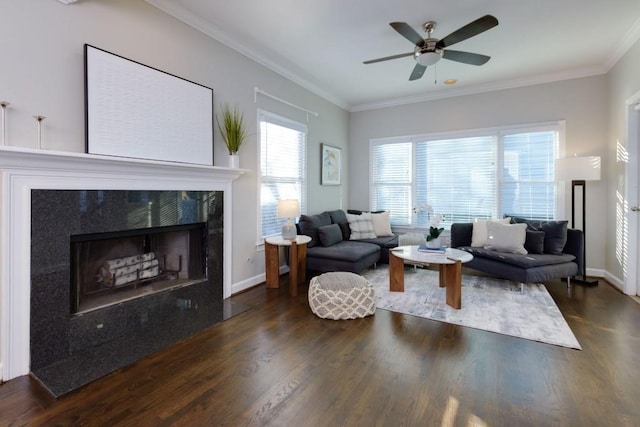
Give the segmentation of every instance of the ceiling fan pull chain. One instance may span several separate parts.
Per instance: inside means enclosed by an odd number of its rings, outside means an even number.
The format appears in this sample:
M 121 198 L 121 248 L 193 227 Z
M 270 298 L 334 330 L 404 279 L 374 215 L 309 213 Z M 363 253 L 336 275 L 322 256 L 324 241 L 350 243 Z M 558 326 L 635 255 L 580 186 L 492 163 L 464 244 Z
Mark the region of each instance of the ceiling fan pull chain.
M 434 66 L 434 85 L 437 85 L 437 62 Z

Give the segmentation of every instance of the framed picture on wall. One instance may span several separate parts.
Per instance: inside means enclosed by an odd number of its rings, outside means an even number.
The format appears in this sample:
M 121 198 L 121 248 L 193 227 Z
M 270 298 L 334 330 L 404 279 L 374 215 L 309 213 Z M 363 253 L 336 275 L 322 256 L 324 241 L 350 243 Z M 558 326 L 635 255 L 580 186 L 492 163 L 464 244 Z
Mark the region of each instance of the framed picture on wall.
M 331 146 L 323 143 L 321 146 L 321 185 L 340 185 L 341 175 L 341 148 Z
M 86 152 L 92 154 L 213 166 L 213 90 L 207 87 L 89 45 L 85 43 L 85 94 Z

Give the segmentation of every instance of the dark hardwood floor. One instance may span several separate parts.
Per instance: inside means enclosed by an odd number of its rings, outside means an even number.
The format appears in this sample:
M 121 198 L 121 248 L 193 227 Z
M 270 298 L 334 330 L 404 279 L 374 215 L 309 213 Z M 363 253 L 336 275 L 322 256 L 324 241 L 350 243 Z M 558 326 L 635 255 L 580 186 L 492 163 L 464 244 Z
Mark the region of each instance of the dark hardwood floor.
M 28 375 L 0 385 L 0 426 L 36 425 L 51 426 L 241 426 L 245 425 L 310 426 L 640 426 L 640 305 L 601 280 L 598 287 L 587 289 L 576 284 L 570 296 L 563 281 L 546 284 L 584 350 L 580 351 L 380 310 L 369 318 L 346 321 L 320 320 L 309 311 L 305 287 L 297 297 L 289 297 L 285 283 L 279 290 L 267 290 L 263 285 L 233 297 L 236 301 L 254 306 L 250 310 L 54 401 Z

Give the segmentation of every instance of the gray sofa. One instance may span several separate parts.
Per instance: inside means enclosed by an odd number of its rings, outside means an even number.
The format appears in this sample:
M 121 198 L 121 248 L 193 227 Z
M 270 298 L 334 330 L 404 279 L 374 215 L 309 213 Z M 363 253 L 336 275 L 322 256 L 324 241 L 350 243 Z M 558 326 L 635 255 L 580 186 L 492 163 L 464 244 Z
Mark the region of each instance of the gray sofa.
M 555 231 L 547 230 L 542 246 L 538 245 L 539 249 L 533 251 L 528 247 L 529 253 L 525 254 L 508 253 L 471 246 L 473 229 L 473 223 L 457 223 L 451 225 L 451 247 L 467 251 L 475 257 L 463 266 L 487 273 L 493 276 L 523 283 L 543 282 L 551 279 L 566 278 L 577 275 L 583 271 L 584 236 L 581 230 L 567 229 L 564 221 L 564 237 L 561 227 L 555 227 Z M 540 239 L 540 233 L 544 231 L 545 224 L 555 223 L 557 225 L 560 221 L 529 221 L 516 217 L 512 222 L 528 223 L 526 247 L 535 239 Z M 553 236 L 554 231 L 557 235 Z
M 298 234 L 308 235 L 312 239 L 307 246 L 306 266 L 308 271 L 313 272 L 348 271 L 358 273 L 372 266 L 377 262 L 388 263 L 389 249 L 398 246 L 398 235 L 380 237 L 373 239 L 350 240 L 350 229 L 345 210 L 333 210 L 314 215 L 302 215 L 297 225 Z

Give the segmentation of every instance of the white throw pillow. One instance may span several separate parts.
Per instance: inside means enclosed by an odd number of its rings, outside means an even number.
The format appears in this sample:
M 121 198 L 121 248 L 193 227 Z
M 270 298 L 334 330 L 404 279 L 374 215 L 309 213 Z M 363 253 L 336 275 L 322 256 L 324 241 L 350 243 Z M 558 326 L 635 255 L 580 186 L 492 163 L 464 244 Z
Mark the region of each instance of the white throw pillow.
M 487 222 L 494 222 L 502 224 L 509 224 L 511 219 L 509 216 L 508 218 L 493 220 L 475 219 L 473 225 L 471 247 L 484 247 L 487 242 Z
M 365 212 L 360 215 L 347 214 L 347 218 L 349 225 L 351 231 L 350 240 L 369 239 L 375 239 L 376 235 L 374 231 L 373 224 L 370 213 Z
M 377 237 L 393 236 L 390 223 L 390 213 L 387 211 L 380 213 L 371 213 L 371 219 L 373 224 L 374 232 Z
M 487 234 L 488 232 L 487 242 L 483 249 L 520 254 L 526 254 L 528 253 L 524 246 L 526 235 L 527 224 L 503 224 L 491 221 L 487 223 Z

